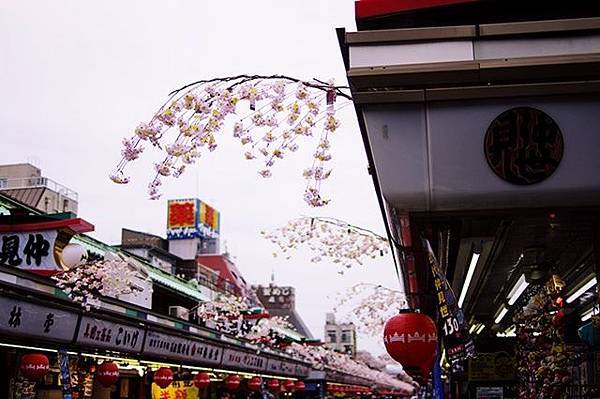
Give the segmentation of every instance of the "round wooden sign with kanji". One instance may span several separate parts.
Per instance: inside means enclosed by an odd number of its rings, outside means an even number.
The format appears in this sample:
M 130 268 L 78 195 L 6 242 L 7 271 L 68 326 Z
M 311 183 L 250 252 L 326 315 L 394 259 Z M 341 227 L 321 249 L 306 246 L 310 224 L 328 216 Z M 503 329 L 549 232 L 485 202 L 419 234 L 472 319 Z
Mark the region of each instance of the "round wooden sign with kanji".
M 520 185 L 528 185 L 541 182 L 553 174 L 558 167 L 562 159 L 564 150 L 564 143 L 561 131 L 556 122 L 547 114 L 540 110 L 529 107 L 518 107 L 507 110 L 494 119 L 487 130 L 484 141 L 484 154 L 489 165 L 497 176 L 510 183 Z

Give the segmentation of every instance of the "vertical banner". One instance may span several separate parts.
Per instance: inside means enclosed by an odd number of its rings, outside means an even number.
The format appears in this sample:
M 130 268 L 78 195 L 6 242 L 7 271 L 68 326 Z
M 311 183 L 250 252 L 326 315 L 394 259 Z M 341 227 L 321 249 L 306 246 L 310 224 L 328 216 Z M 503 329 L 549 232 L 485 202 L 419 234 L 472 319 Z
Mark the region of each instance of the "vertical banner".
M 440 364 L 441 358 L 441 350 L 438 349 L 438 353 L 435 362 L 433 372 L 433 392 L 432 399 L 444 399 L 444 383 L 442 380 L 442 372 Z
M 445 275 L 442 271 L 428 240 L 424 239 L 423 245 L 427 250 L 427 261 L 431 269 L 434 279 L 438 308 L 444 334 L 443 340 L 447 355 L 451 364 L 456 363 L 466 358 L 473 357 L 475 354 L 474 344 L 468 331 L 468 325 L 465 319 L 462 311 L 459 307 L 455 296 Z
M 71 382 L 69 364 L 69 358 L 66 349 L 62 348 L 58 352 L 58 360 L 60 369 L 60 373 L 62 385 L 62 389 L 63 399 L 72 399 L 71 386 Z

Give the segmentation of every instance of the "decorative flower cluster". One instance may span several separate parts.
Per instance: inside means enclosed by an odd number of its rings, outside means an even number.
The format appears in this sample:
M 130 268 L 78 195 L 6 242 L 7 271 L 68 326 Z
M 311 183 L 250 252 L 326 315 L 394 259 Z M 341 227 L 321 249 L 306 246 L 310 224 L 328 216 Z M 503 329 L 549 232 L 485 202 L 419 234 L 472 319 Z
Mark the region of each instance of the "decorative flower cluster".
M 400 379 L 376 369 L 370 367 L 362 362 L 352 359 L 349 355 L 333 351 L 322 346 L 305 345 L 296 343 L 292 343 L 286 350 L 290 354 L 298 356 L 311 363 L 313 368 L 321 370 L 324 369 L 330 369 L 351 375 L 359 376 L 372 381 L 374 385 L 392 388 L 400 390 L 410 395 L 415 393 L 418 385 L 409 375 L 402 371 L 400 374 Z
M 257 320 L 246 320 L 243 316 L 251 310 L 244 298 L 221 294 L 211 301 L 200 303 L 196 308 L 196 313 L 206 326 L 221 332 L 234 335 L 239 338 L 247 339 L 255 343 L 263 345 L 274 345 L 285 337 L 285 330 L 295 330 L 286 317 L 273 316 L 261 318 Z
M 158 199 L 163 178 L 169 176 L 178 177 L 185 171 L 187 166 L 196 162 L 203 151 L 214 151 L 218 146 L 217 139 L 222 132 L 227 129 L 229 120 L 238 120 L 233 124 L 232 135 L 242 146 L 245 160 L 261 159 L 264 165 L 258 172 L 263 178 L 271 177 L 274 163 L 299 149 L 301 140 L 313 138 L 316 142 L 313 163 L 303 174 L 307 181 L 304 198 L 309 205 L 316 207 L 325 205 L 330 201 L 321 197 L 321 182 L 329 177 L 332 171 L 324 166 L 332 157 L 330 150 L 330 137 L 341 125 L 335 114 L 336 97 L 351 98 L 340 87 L 334 86 L 332 81 L 324 83 L 318 81 L 306 82 L 283 76 L 250 76 L 245 75 L 197 82 L 174 92 L 171 97 L 156 113 L 148 123 L 142 123 L 136 128 L 133 136 L 123 140 L 122 158 L 110 178 L 116 183 L 124 184 L 129 182 L 129 178 L 123 174 L 128 163 L 140 157 L 144 150 L 141 143 L 147 141 L 164 152 L 164 158 L 154 166 L 155 174 L 148 187 L 150 199 Z
M 134 283 L 138 277 L 137 271 L 129 266 L 128 263 L 122 260 L 104 260 L 84 264 L 60 273 L 52 277 L 57 282 L 57 286 L 63 290 L 69 297 L 72 300 L 79 303 L 88 310 L 92 307 L 96 308 L 100 306 L 100 296 L 112 297 L 118 299 L 120 296 L 139 293 L 142 290 Z
M 389 252 L 389 245 L 387 239 L 369 231 L 349 224 L 343 221 L 330 218 L 303 217 L 290 221 L 284 226 L 270 232 L 262 231 L 262 235 L 278 247 L 287 259 L 291 258 L 290 252 L 304 246 L 312 250 L 315 254 L 311 260 L 314 264 L 325 258 L 348 268 L 355 264 L 362 265 L 365 259 L 382 256 Z M 278 256 L 276 251 L 273 256 Z
M 342 314 L 347 319 L 355 324 L 359 332 L 372 336 L 382 336 L 384 326 L 388 319 L 399 313 L 400 310 L 408 308 L 408 303 L 404 293 L 378 285 L 365 283 L 360 283 L 350 288 L 342 293 L 338 293 L 336 297 L 336 305 L 333 312 Z
M 248 339 L 256 343 L 275 345 L 286 337 L 285 331 L 288 330 L 295 331 L 294 326 L 288 321 L 288 317 L 274 316 L 261 319 L 252 327 L 248 333 L 244 335 L 244 338 Z

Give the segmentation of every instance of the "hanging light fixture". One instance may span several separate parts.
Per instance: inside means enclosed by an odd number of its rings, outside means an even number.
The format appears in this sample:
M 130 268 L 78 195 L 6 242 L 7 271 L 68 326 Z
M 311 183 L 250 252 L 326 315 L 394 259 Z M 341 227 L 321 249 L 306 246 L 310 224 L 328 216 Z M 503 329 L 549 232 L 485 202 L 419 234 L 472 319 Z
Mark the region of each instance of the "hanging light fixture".
M 508 312 L 508 309 L 503 305 L 499 308 L 494 321 L 496 324 L 500 323 L 505 316 Z
M 510 291 L 507 297 L 508 301 L 508 305 L 513 305 L 527 288 L 529 286 L 529 282 L 527 282 L 524 274 L 522 274 L 517 281 Z
M 580 319 L 581 317 L 581 321 L 584 322 L 590 319 L 593 315 L 594 307 L 592 307 L 582 313 Z
M 597 278 L 594 276 L 590 275 L 588 280 L 579 288 L 574 292 L 569 294 L 566 299 L 567 304 L 568 303 L 572 303 L 582 295 L 588 290 L 597 284 Z
M 458 307 L 462 307 L 464 301 L 474 274 L 476 266 L 480 257 L 480 253 L 476 252 L 473 252 L 471 258 L 470 262 L 464 282 L 460 294 L 458 302 Z

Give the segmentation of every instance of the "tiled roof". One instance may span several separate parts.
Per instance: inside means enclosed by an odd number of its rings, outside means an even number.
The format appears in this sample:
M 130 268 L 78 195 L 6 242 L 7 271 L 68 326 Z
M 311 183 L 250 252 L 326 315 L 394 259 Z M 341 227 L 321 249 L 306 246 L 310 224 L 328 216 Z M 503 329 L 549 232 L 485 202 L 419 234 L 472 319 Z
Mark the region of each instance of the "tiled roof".
M 38 206 L 44 192 L 47 189 L 43 187 L 36 187 L 38 188 L 15 189 L 10 189 L 2 190 L 1 193 L 34 208 Z

